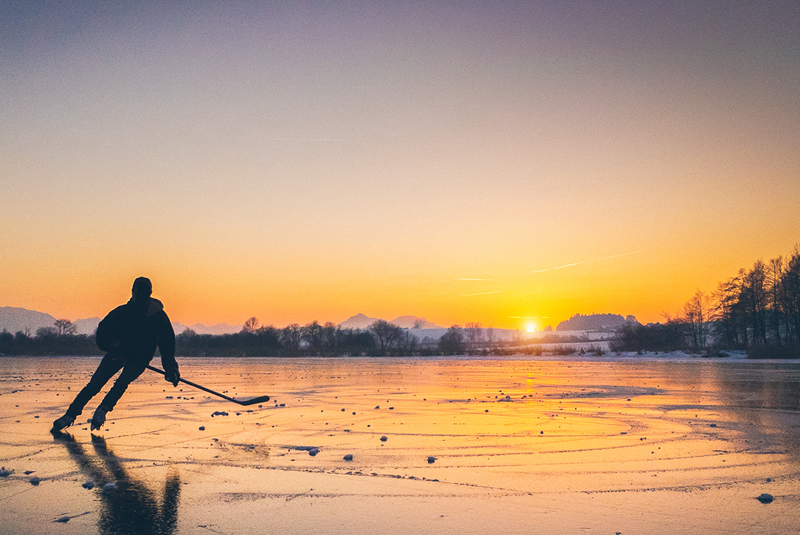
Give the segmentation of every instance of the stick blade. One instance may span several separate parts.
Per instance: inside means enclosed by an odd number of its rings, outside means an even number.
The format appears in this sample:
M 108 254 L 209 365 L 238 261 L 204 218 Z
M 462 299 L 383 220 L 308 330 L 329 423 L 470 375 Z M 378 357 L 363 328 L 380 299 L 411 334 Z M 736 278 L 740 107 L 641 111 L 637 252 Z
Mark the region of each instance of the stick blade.
M 236 402 L 242 405 L 247 406 L 268 402 L 270 400 L 270 396 L 263 396 L 254 398 L 248 400 L 240 401 Z

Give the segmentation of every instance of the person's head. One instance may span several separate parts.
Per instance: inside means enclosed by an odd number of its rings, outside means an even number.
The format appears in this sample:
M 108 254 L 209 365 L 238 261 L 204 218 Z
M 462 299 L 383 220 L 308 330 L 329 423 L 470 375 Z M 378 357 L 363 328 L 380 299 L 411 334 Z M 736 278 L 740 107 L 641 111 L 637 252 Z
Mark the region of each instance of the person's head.
M 139 277 L 134 280 L 132 291 L 132 298 L 134 302 L 142 302 L 147 300 L 150 296 L 152 292 L 152 283 L 147 277 Z

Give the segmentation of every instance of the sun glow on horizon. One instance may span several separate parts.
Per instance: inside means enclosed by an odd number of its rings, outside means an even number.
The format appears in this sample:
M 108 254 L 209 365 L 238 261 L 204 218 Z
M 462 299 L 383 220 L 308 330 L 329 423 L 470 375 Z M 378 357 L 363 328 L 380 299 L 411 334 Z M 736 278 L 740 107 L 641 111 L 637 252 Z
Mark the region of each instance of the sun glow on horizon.
M 411 314 L 443 327 L 477 322 L 519 332 L 548 332 L 575 314 L 614 313 L 651 323 L 679 310 L 697 289 L 708 291 L 758 259 L 786 255 L 798 240 L 800 115 L 798 11 L 791 2 L 755 4 L 741 10 L 690 3 L 635 9 L 604 3 L 585 11 L 564 3 L 400 3 L 390 9 L 356 10 L 336 4 L 252 3 L 223 14 L 212 4 L 134 2 L 97 11 L 69 1 L 58 9 L 0 6 L 0 167 L 4 190 L 0 198 L 0 303 L 71 319 L 100 317 L 128 299 L 134 277 L 149 276 L 171 319 L 188 325 L 241 324 L 250 316 L 276 326 L 343 321 L 359 313 L 386 320 Z

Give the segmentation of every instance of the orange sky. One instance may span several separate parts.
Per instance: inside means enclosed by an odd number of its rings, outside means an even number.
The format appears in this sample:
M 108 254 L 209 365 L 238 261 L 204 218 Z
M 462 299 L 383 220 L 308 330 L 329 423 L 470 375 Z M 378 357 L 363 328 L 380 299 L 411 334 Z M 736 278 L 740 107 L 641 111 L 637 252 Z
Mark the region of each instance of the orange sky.
M 776 2 L 766 6 L 643 7 L 634 2 L 582 7 L 533 2 L 511 8 L 446 4 L 347 7 L 295 5 L 222 9 L 201 3 L 192 11 L 135 4 L 127 11 L 70 8 L 54 13 L 21 6 L 0 8 L 0 130 L 0 306 L 18 306 L 72 319 L 102 315 L 127 299 L 134 276 L 149 276 L 173 321 L 240 324 L 251 315 L 268 324 L 342 321 L 359 312 L 388 319 L 411 313 L 442 325 L 474 321 L 501 328 L 523 328 L 530 317 L 540 328 L 579 313 L 629 313 L 646 322 L 678 310 L 697 288 L 708 290 L 756 260 L 789 254 L 800 238 L 800 42 L 796 4 Z

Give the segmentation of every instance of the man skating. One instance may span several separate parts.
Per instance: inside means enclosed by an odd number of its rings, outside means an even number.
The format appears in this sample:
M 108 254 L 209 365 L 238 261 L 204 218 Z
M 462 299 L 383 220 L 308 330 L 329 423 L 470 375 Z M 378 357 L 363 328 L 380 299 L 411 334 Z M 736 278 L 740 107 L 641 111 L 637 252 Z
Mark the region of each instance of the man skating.
M 175 350 L 175 335 L 169 319 L 160 301 L 150 297 L 152 290 L 151 280 L 140 276 L 133 283 L 131 299 L 125 304 L 114 309 L 100 322 L 96 334 L 96 344 L 106 353 L 88 384 L 80 391 L 63 416 L 54 421 L 51 431 L 57 432 L 73 424 L 85 406 L 118 371 L 123 370 L 95 412 L 91 421 L 91 430 L 99 429 L 105 422 L 106 414 L 112 410 L 131 382 L 142 374 L 159 347 L 166 380 L 177 387 L 180 377 L 178 366 L 174 356 Z

